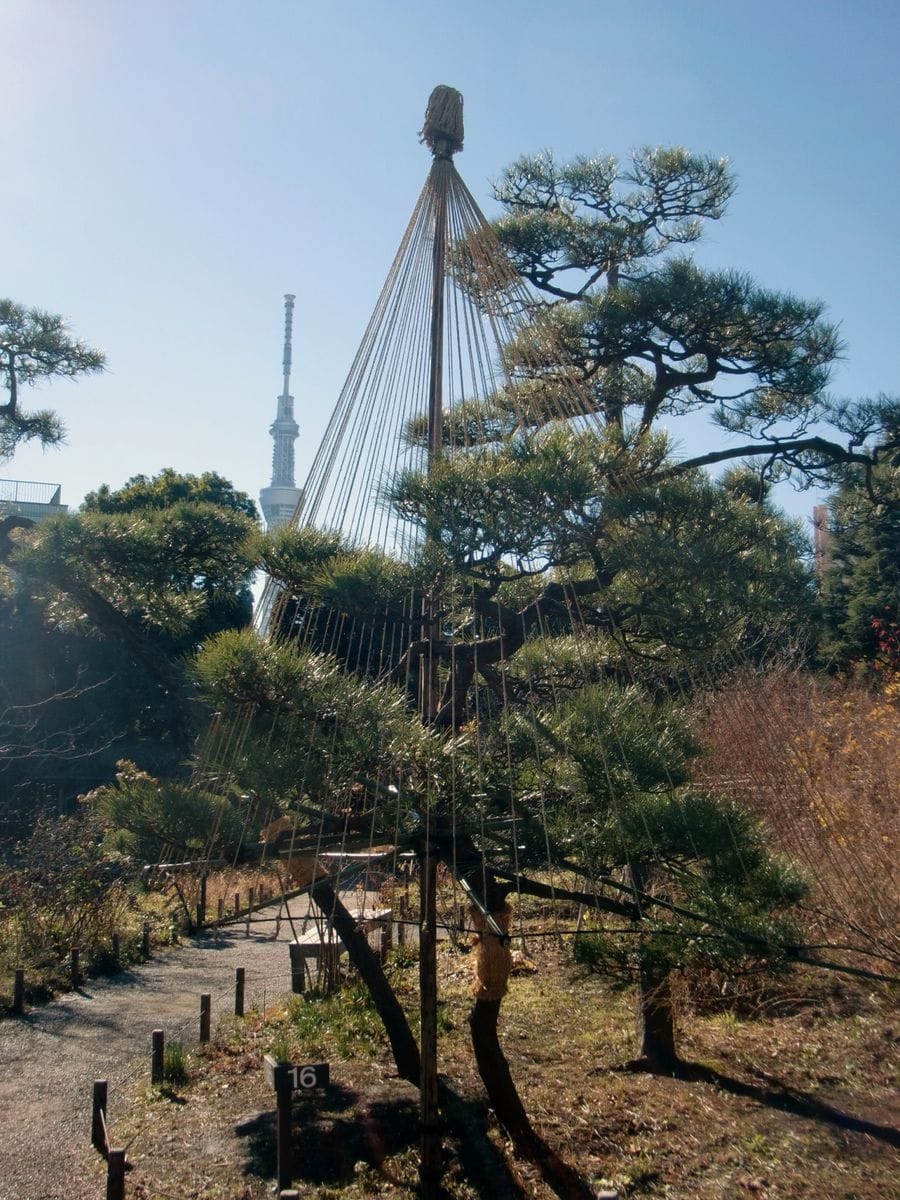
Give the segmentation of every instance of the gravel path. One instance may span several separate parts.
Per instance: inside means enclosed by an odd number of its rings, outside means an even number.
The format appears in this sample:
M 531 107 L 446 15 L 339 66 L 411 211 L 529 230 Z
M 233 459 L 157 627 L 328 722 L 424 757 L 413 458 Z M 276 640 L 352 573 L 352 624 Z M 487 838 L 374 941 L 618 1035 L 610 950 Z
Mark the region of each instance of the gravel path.
M 0 1200 L 96 1200 L 104 1191 L 88 1165 L 96 1155 L 89 1147 L 92 1082 L 100 1077 L 109 1080 L 109 1121 L 114 1135 L 117 1104 L 139 1073 L 149 1076 L 150 1031 L 163 1027 L 167 1037 L 189 1043 L 197 1039 L 200 993 L 211 992 L 213 1017 L 233 1012 L 234 969 L 245 967 L 247 1004 L 262 1003 L 291 989 L 287 943 L 292 937 L 289 923 L 283 922 L 275 944 L 262 932 L 246 937 L 242 925 L 192 940 L 160 953 L 150 962 L 109 980 L 90 980 L 77 992 L 26 1013 L 23 1018 L 0 1021 Z M 299 900 L 291 906 L 296 922 Z M 271 934 L 271 924 L 256 927 Z

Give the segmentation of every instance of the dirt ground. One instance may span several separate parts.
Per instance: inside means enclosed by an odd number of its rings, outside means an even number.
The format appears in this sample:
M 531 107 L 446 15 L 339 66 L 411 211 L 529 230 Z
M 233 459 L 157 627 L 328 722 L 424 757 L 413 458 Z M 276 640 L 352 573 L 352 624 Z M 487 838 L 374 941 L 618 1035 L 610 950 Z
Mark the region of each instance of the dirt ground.
M 148 1078 L 151 1031 L 162 1027 L 167 1037 L 190 1044 L 198 1038 L 200 993 L 211 992 L 214 1018 L 233 1009 L 235 967 L 244 966 L 247 978 L 247 1003 L 265 1005 L 270 998 L 289 989 L 288 925 L 282 924 L 278 942 L 268 941 L 272 926 L 261 926 L 248 939 L 240 925 L 161 952 L 148 963 L 108 979 L 87 981 L 81 990 L 31 1010 L 21 1018 L 0 1021 L 0 1200 L 93 1200 L 104 1192 L 94 1172 L 100 1159 L 89 1147 L 92 1084 L 95 1079 L 108 1079 L 110 1131 L 116 1136 L 116 1122 L 141 1080 Z
M 443 1105 L 446 1191 L 449 1197 L 588 1198 L 613 1190 L 621 1197 L 661 1197 L 676 1200 L 895 1200 L 900 1172 L 900 1102 L 897 1089 L 900 1024 L 887 994 L 822 978 L 796 981 L 790 1001 L 741 1020 L 729 1012 L 703 1017 L 684 1012 L 679 1033 L 686 1065 L 677 1078 L 630 1073 L 623 1068 L 633 1048 L 630 997 L 612 993 L 597 980 L 578 978 L 564 949 L 555 944 L 534 948 L 518 971 L 501 1015 L 501 1037 L 522 1099 L 549 1152 L 543 1166 L 517 1159 L 486 1106 L 469 1047 L 466 1015 L 470 1001 L 470 959 L 444 943 L 440 953 L 440 1065 L 445 1086 Z M 274 1102 L 261 1070 L 262 1053 L 315 1001 L 277 1002 L 239 1022 L 222 1022 L 214 1048 L 192 1061 L 188 1083 L 166 1093 L 136 1088 L 121 1127 L 132 1141 L 129 1195 L 144 1200 L 260 1200 L 270 1194 L 275 1170 Z M 318 1200 L 410 1197 L 415 1192 L 418 1146 L 417 1092 L 397 1079 L 374 1018 L 350 992 L 345 1004 L 359 1009 L 348 1015 L 328 1008 L 300 1043 L 310 1061 L 330 1061 L 333 1085 L 314 1100 L 297 1100 L 294 1111 L 295 1187 Z M 416 965 L 394 970 L 394 982 L 415 1021 Z

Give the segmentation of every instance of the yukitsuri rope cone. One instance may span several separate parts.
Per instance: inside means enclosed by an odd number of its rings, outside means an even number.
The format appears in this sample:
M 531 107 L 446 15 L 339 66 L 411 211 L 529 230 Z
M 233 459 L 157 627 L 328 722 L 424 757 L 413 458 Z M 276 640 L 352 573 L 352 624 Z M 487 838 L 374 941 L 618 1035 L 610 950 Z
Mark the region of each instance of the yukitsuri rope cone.
M 293 520 L 277 536 L 315 546 L 324 538 L 338 538 L 342 549 L 401 564 L 427 561 L 441 535 L 417 524 L 400 505 L 384 501 L 396 479 L 432 474 L 510 440 L 525 445 L 548 419 L 600 425 L 583 382 L 562 357 L 555 332 L 533 318 L 533 299 L 457 171 L 452 156 L 463 147 L 463 97 L 443 85 L 431 93 L 420 137 L 433 154 L 429 172 L 305 483 Z M 446 621 L 441 613 L 474 606 L 474 596 L 443 573 L 433 585 L 411 585 L 406 603 L 385 602 L 383 617 L 372 605 L 358 612 L 340 599 L 324 602 L 316 580 L 293 587 L 270 577 L 256 612 L 257 629 L 273 639 L 284 638 L 334 658 L 349 673 L 402 687 L 436 736 L 480 721 L 478 672 L 503 671 L 503 658 L 520 645 L 517 628 L 491 638 L 482 627 L 486 616 L 473 608 L 470 621 Z M 496 1026 L 510 974 L 508 893 L 525 888 L 527 879 L 500 885 L 487 865 L 480 832 L 462 834 L 448 796 L 429 783 L 415 804 L 421 826 L 403 843 L 419 855 L 423 917 L 420 929 L 420 1087 L 423 1131 L 422 1185 L 437 1186 L 441 1167 L 437 1093 L 435 873 L 438 857 L 457 875 L 464 871 L 482 931 L 475 959 L 478 975 L 469 1023 L 476 1060 L 493 1110 L 522 1153 L 544 1159 L 547 1149 L 531 1128 L 500 1046 Z M 370 850 L 406 820 L 400 802 L 403 764 L 368 787 L 361 808 L 352 794 L 324 798 L 322 820 L 295 824 L 291 846 L 298 852 Z M 355 948 L 349 954 L 366 979 L 393 1044 L 409 1049 L 399 1074 L 412 1079 L 413 1052 L 407 1023 L 377 965 L 366 963 L 364 940 Z M 371 833 L 346 829 L 341 804 L 349 802 L 355 818 L 366 816 Z M 335 892 L 315 880 L 310 890 L 315 903 L 333 907 Z M 519 813 L 501 819 L 514 832 Z M 555 364 L 551 381 L 543 377 L 546 363 Z M 599 910 L 612 902 L 597 896 Z

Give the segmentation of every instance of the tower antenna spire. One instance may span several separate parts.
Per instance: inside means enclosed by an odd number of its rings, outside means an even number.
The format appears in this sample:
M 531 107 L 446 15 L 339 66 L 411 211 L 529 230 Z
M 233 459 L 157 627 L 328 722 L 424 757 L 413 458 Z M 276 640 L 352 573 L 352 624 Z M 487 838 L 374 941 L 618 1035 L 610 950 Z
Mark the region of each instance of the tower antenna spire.
M 270 486 L 261 490 L 260 500 L 267 528 L 271 530 L 285 524 L 293 514 L 303 492 L 295 484 L 295 456 L 294 447 L 299 431 L 293 412 L 294 399 L 290 392 L 290 379 L 292 363 L 292 337 L 294 294 L 284 294 L 284 339 L 282 365 L 283 373 L 282 394 L 278 397 L 276 418 L 269 430 L 273 440 L 272 473 Z
M 288 396 L 290 392 L 290 377 L 292 361 L 292 331 L 294 302 L 296 298 L 294 294 L 284 294 L 285 306 L 283 363 L 283 396 Z

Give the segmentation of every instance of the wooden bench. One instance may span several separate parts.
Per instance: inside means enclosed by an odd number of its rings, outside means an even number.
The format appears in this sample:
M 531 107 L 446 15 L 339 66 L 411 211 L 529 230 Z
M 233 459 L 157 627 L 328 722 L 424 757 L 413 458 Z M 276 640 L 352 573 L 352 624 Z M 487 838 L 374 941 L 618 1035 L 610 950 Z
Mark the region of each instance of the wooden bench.
M 346 949 L 328 924 L 323 931 L 315 925 L 289 944 L 291 968 L 292 991 L 301 994 L 305 992 L 308 978 L 311 986 L 317 986 L 326 992 L 335 990 L 339 981 L 339 959 Z M 364 932 L 369 933 L 375 930 L 387 931 L 388 939 L 382 938 L 383 946 L 389 938 L 393 912 L 389 908 L 360 913 L 358 908 L 352 914 Z M 314 963 L 315 975 L 312 969 Z

